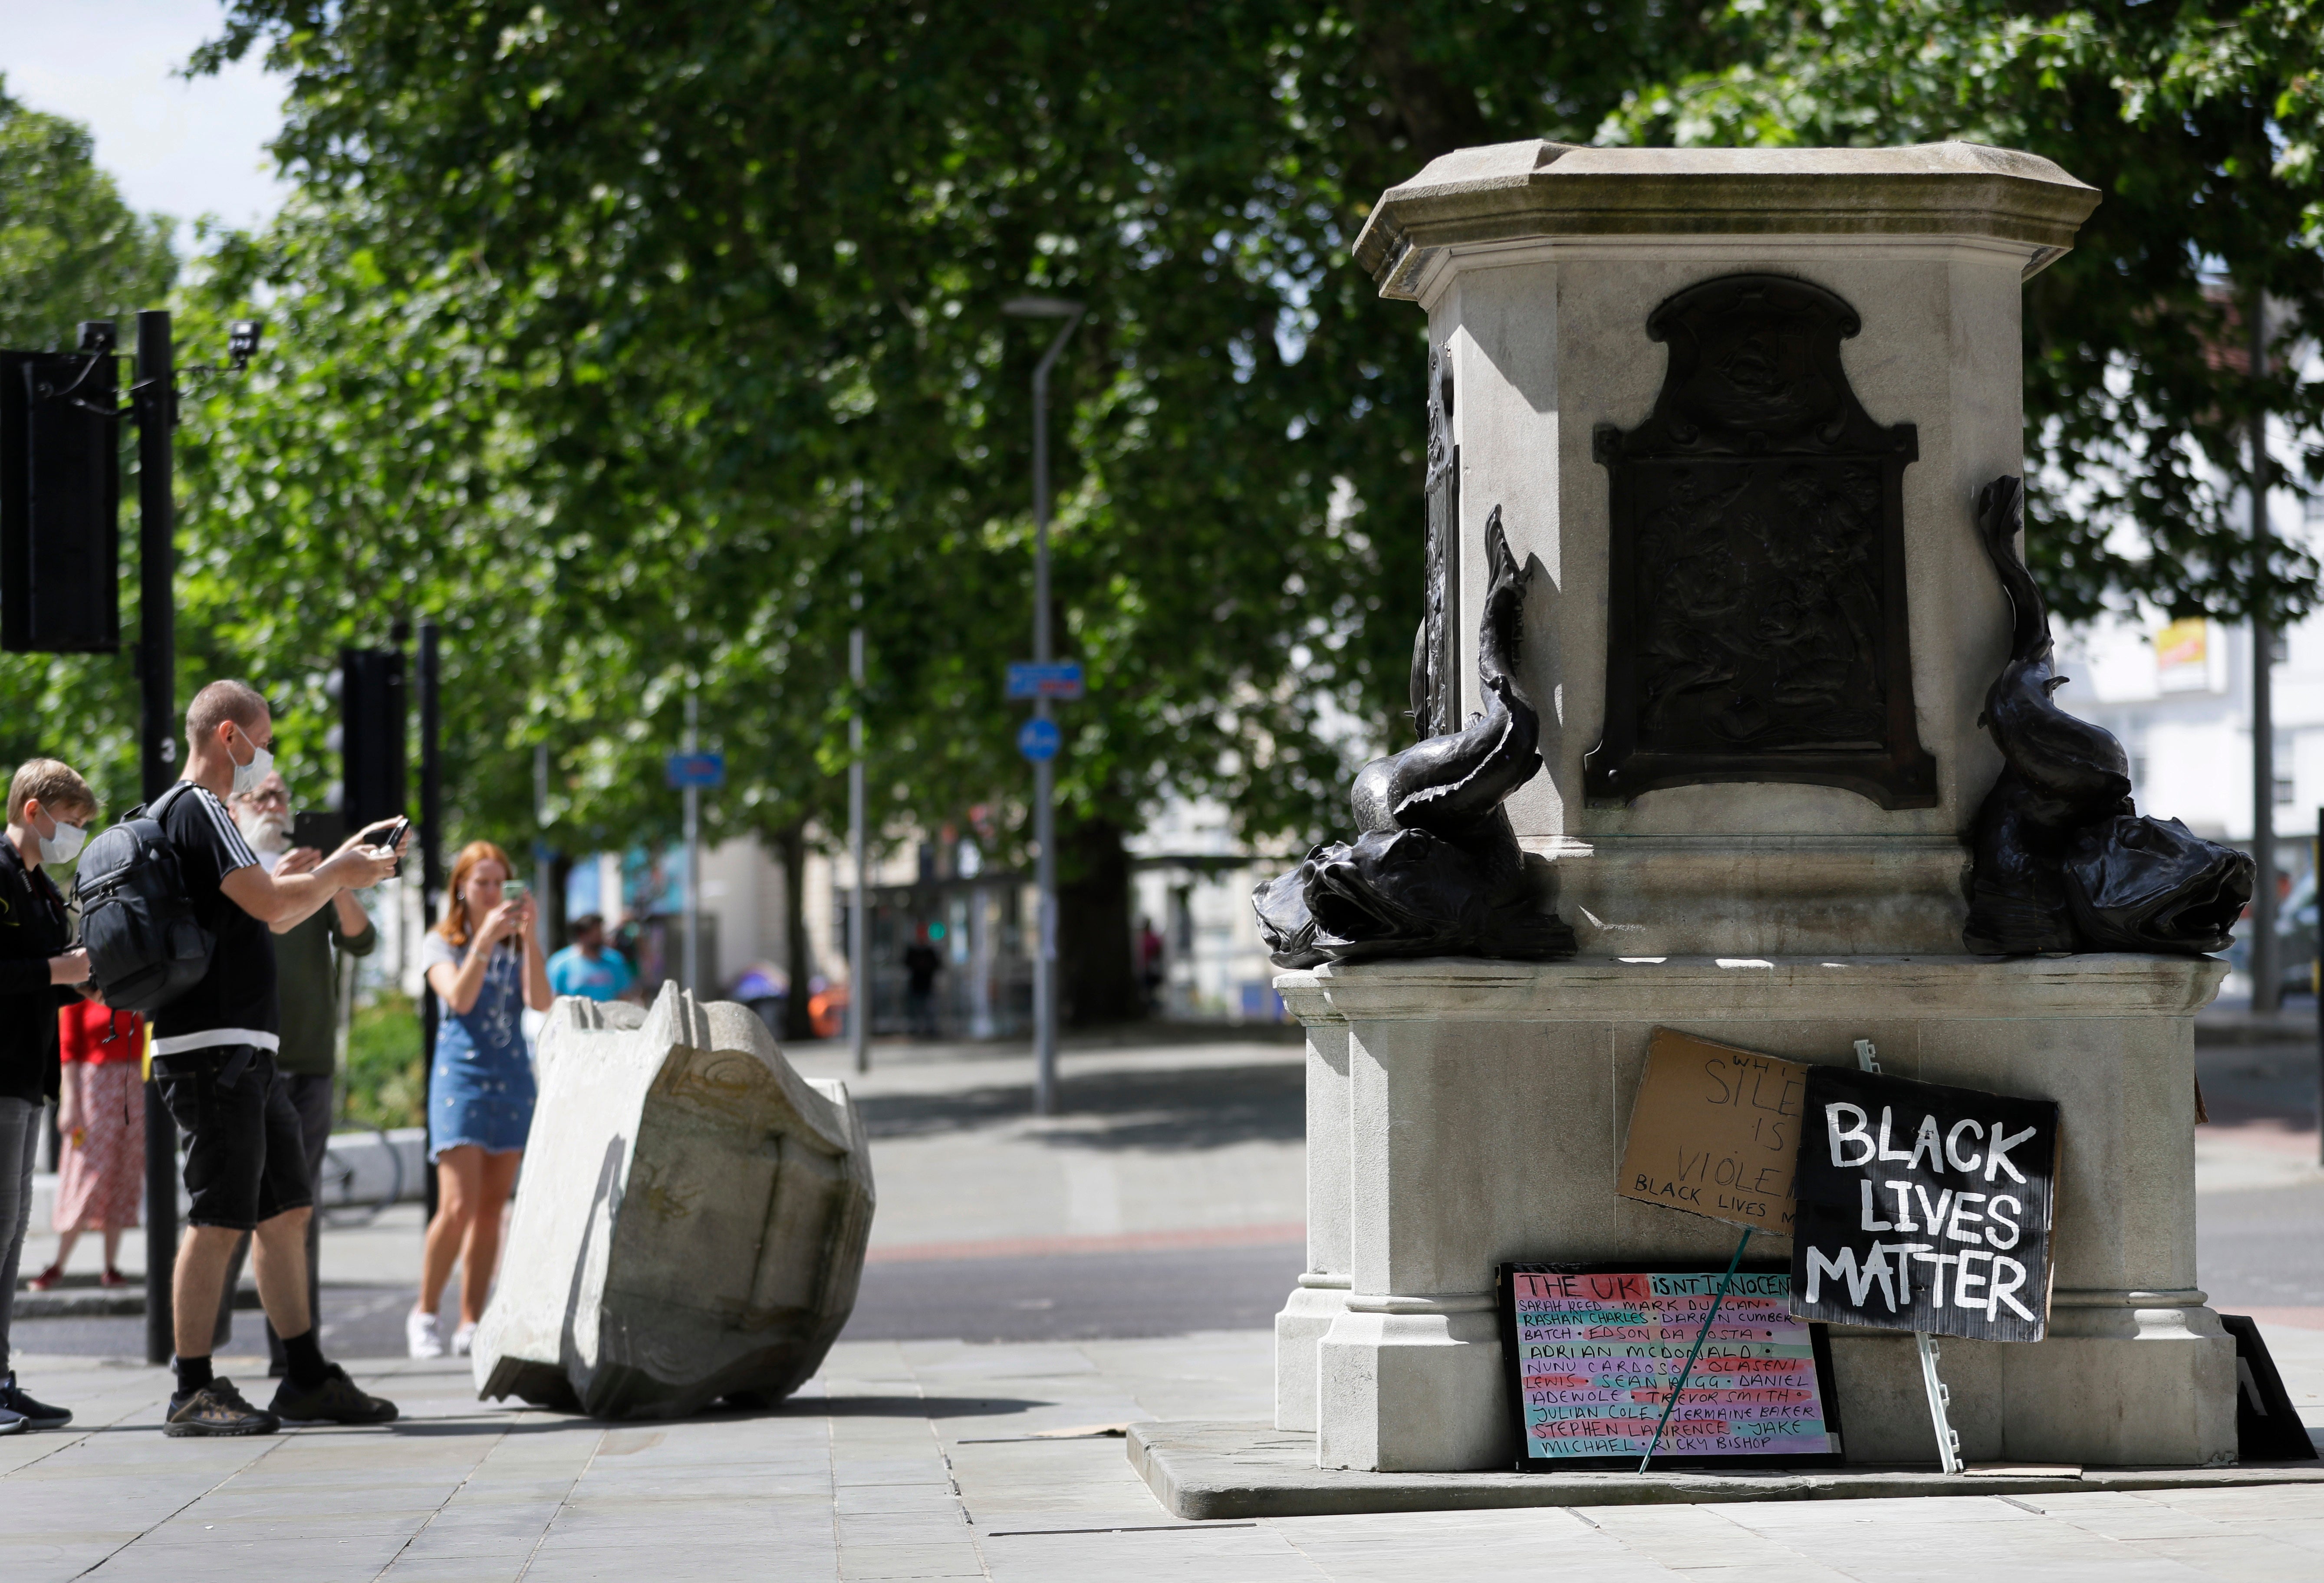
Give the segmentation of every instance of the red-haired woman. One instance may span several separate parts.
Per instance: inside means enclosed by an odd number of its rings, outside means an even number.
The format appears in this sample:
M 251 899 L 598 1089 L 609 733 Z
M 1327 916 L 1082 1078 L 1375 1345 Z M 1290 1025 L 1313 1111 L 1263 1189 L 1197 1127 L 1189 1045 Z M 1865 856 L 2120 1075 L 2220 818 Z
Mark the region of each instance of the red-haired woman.
M 497 845 L 475 841 L 460 851 L 452 870 L 442 918 L 422 945 L 426 977 L 443 1007 L 429 1086 L 429 1150 L 438 1170 L 439 1208 L 426 1234 L 420 1302 L 407 1321 L 409 1352 L 414 1358 L 441 1357 L 445 1349 L 436 1311 L 456 1256 L 461 1265 L 460 1322 L 450 1341 L 453 1353 L 465 1354 L 485 1302 L 499 1252 L 502 1226 L 531 1119 L 537 1091 L 521 1026 L 523 1008 L 546 1011 L 552 1001 L 532 899 L 506 894 L 513 866 Z

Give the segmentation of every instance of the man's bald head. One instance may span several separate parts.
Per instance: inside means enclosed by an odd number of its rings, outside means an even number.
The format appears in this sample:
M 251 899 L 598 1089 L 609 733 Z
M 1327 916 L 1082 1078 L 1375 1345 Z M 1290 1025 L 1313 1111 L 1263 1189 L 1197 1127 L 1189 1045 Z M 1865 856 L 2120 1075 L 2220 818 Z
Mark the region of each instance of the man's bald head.
M 189 740 L 197 745 L 214 739 L 220 726 L 230 722 L 254 742 L 264 741 L 271 715 L 264 696 L 244 681 L 221 678 L 203 687 L 191 701 L 186 718 Z

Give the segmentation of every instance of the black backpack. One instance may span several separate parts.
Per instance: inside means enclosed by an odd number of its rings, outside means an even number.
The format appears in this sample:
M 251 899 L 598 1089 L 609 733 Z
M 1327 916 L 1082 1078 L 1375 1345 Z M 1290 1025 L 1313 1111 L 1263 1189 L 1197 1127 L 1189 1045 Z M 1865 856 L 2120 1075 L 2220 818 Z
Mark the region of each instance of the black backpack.
M 195 789 L 190 782 L 180 782 L 151 805 L 134 809 L 90 841 L 77 867 L 73 889 L 81 911 L 81 943 L 88 952 L 92 980 L 106 1005 L 116 1010 L 150 1014 L 182 996 L 208 973 L 216 937 L 199 923 L 182 879 L 179 857 L 160 820 L 177 798 Z

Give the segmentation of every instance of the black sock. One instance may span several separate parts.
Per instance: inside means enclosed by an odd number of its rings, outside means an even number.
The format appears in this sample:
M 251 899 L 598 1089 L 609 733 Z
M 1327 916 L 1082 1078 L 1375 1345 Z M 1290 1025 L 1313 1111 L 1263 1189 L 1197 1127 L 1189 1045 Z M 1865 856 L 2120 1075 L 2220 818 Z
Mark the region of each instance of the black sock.
M 173 1361 L 180 1395 L 189 1394 L 212 1384 L 215 1376 L 210 1355 L 194 1357 L 179 1356 Z
M 303 1390 L 319 1386 L 328 1376 L 328 1368 L 320 1351 L 317 1331 L 311 1328 L 300 1336 L 282 1339 L 287 1378 L 294 1387 Z

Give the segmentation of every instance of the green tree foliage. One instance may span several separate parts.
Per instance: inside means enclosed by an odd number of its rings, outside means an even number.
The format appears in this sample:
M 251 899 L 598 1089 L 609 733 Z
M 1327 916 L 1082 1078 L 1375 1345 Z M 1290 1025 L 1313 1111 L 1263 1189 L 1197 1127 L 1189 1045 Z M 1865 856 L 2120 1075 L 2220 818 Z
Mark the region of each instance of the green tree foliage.
M 686 674 L 734 686 L 733 708 L 705 712 L 787 778 L 739 783 L 783 820 L 825 811 L 846 696 L 833 667 L 860 587 L 874 666 L 865 701 L 881 813 L 935 823 L 1022 801 L 1000 669 L 1028 647 L 1027 376 L 1047 335 L 1011 327 L 1000 303 L 1027 287 L 1086 300 L 1091 315 L 1061 371 L 1056 597 L 1062 647 L 1091 667 L 1092 697 L 1067 712 L 1066 853 L 1083 869 L 1118 872 L 1119 839 L 1166 790 L 1221 796 L 1251 834 L 1306 835 L 1340 814 L 1349 756 L 1329 711 L 1385 720 L 1400 701 L 1416 601 L 1422 323 L 1377 301 L 1347 251 L 1378 189 L 1509 117 L 1519 130 L 1588 131 L 1655 62 L 1672 27 L 1651 7 L 1202 5 L 1190 10 L 677 3 L 650 6 L 237 4 L 220 60 L 263 40 L 294 85 L 281 153 L 307 189 L 358 207 L 364 246 L 385 272 L 445 280 L 438 331 L 505 349 L 513 374 L 494 394 L 531 439 L 523 488 L 558 551 L 556 584 L 613 643 L 648 630 L 638 667 L 605 663 L 541 694 L 544 707 L 656 721 L 661 730 L 599 739 L 591 788 L 638 784 Z M 1128 1000 L 1127 949 L 1111 983 L 1082 986 L 1084 1012 Z M 859 483 L 866 533 L 848 532 Z
M 78 321 L 106 317 L 120 318 L 161 303 L 178 272 L 168 219 L 138 215 L 124 202 L 113 179 L 95 166 L 90 134 L 72 121 L 30 110 L 9 96 L 0 76 L 0 345 L 20 349 L 68 351 L 76 344 Z
M 2279 545 L 2272 566 L 2255 567 L 2234 496 L 2247 475 L 2251 415 L 2264 409 L 2299 443 L 2277 462 L 2280 479 L 2311 487 L 2323 479 L 2324 368 L 2285 358 L 2250 379 L 2246 310 L 2255 290 L 2309 336 L 2324 316 L 2324 6 L 2314 0 L 2207 0 L 2055 6 L 2006 0 L 1826 0 L 1812 5 L 1737 0 L 1728 20 L 1754 28 L 1762 46 L 1750 56 L 1636 95 L 1605 134 L 1636 141 L 1719 144 L 1883 144 L 1956 137 L 2041 152 L 2106 196 L 2070 253 L 2029 284 L 2025 299 L 2026 405 L 2035 498 L 2028 538 L 2033 563 L 2062 616 L 2080 619 L 2126 595 L 2177 614 L 2295 616 L 2315 603 L 2317 562 L 2303 548 Z
M 1165 792 L 1219 796 L 1250 837 L 1292 843 L 1342 818 L 1350 721 L 1395 721 L 1418 604 L 1424 325 L 1407 305 L 1381 303 L 1347 253 L 1376 194 L 1452 147 L 1530 136 L 1782 143 L 1969 136 L 2040 151 L 2108 195 L 2080 248 L 2029 289 L 2026 367 L 2041 476 L 2070 482 L 2043 502 L 2033 549 L 2067 614 L 2124 594 L 2235 614 L 2255 582 L 2220 486 L 2255 400 L 2311 433 L 2319 391 L 2286 367 L 2256 390 L 2238 372 L 2236 294 L 2256 287 L 2317 323 L 2316 0 L 2249 5 L 1829 5 L 1217 0 L 1163 8 L 589 0 L 233 0 L 209 64 L 260 49 L 291 86 L 280 154 L 302 195 L 265 235 L 229 241 L 180 299 L 188 345 L 254 310 L 273 325 L 260 367 L 198 386 L 183 431 L 186 678 L 246 671 L 290 694 L 294 752 L 325 722 L 320 678 L 340 643 L 381 641 L 399 615 L 446 623 L 451 783 L 459 834 L 529 834 L 534 745 L 554 752 L 553 833 L 567 848 L 669 833 L 677 809 L 658 778 L 691 687 L 733 773 L 710 824 L 787 842 L 836 824 L 848 712 L 866 710 L 876 817 L 890 827 L 982 821 L 1005 856 L 1021 855 L 1025 782 L 998 676 L 1029 647 L 1028 373 L 1051 328 L 1005 319 L 1001 303 L 1029 289 L 1090 306 L 1056 378 L 1056 630 L 1093 685 L 1064 715 L 1067 938 L 1120 934 L 1120 840 Z M 2281 614 L 2304 599 L 2309 564 L 2287 550 L 2264 583 Z M 1084 1012 L 1114 1008 L 1128 991 L 1127 953 L 1082 985 Z M 861 696 L 844 679 L 846 630 L 863 623 L 872 664 Z
M 178 272 L 168 221 L 136 214 L 124 202 L 113 180 L 93 163 L 90 134 L 74 122 L 29 110 L 8 95 L 0 78 L 0 345 L 26 350 L 69 350 L 77 344 L 78 321 L 109 317 L 124 321 L 138 308 L 160 306 Z M 76 765 L 115 810 L 135 799 L 134 687 L 126 657 L 0 654 L 0 757 L 10 766 L 37 753 L 62 757 Z M 124 595 L 134 589 L 134 559 L 124 566 Z

